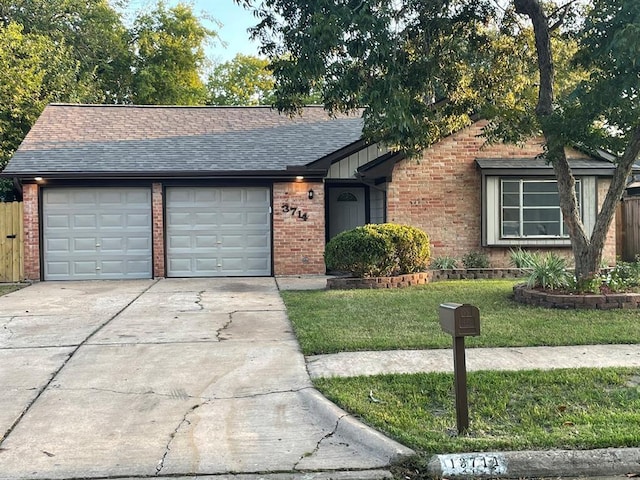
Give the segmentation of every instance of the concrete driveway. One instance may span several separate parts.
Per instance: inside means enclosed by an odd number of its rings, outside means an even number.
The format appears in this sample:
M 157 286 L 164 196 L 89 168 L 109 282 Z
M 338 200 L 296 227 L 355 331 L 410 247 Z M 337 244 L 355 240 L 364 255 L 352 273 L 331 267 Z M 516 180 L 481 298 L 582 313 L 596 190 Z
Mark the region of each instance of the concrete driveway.
M 180 476 L 234 474 L 284 475 L 308 478 L 380 478 L 386 475 L 384 469 L 394 457 L 412 452 L 363 425 L 334 406 L 313 389 L 273 278 L 241 278 L 233 279 L 175 279 L 130 281 L 42 282 L 0 298 L 0 479 L 37 479 Z

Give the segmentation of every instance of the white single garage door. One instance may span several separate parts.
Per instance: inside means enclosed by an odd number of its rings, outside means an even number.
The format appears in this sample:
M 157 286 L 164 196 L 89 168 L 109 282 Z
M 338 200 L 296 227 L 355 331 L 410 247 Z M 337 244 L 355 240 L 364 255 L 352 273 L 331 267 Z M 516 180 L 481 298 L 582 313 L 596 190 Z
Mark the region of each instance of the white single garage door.
M 167 275 L 171 277 L 259 276 L 271 276 L 271 246 L 270 189 L 263 187 L 171 187 L 166 189 L 166 211 Z
M 127 279 L 152 278 L 152 235 L 151 192 L 149 188 L 48 188 L 43 190 L 43 234 L 44 280 Z

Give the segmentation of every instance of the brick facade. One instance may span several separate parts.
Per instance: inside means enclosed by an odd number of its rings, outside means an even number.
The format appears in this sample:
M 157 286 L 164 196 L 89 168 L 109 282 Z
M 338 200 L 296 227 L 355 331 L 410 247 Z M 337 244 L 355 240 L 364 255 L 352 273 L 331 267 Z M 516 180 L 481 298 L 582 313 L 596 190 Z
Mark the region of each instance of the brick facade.
M 164 219 L 163 185 L 160 183 L 152 183 L 152 224 L 153 246 L 153 276 L 156 278 L 164 277 L 166 273 L 165 264 Z
M 481 249 L 481 175 L 475 163 L 475 158 L 530 158 L 542 152 L 541 141 L 533 141 L 522 147 L 503 145 L 485 146 L 481 131 L 485 123 L 479 122 L 441 141 L 425 151 L 420 159 L 404 159 L 396 165 L 387 192 L 387 221 L 416 226 L 427 232 L 431 240 L 433 257 L 449 255 L 458 259 L 472 250 L 483 250 L 489 255 L 492 268 L 509 267 L 509 247 L 490 247 Z M 325 274 L 324 254 L 326 229 L 325 188 L 323 182 L 290 181 L 273 183 L 273 231 L 273 271 L 275 275 Z M 24 211 L 24 270 L 26 279 L 39 280 L 41 276 L 39 205 L 39 185 L 26 183 L 23 187 Z M 153 277 L 162 277 L 166 275 L 163 183 L 155 180 L 151 185 L 152 197 Z M 614 264 L 616 256 L 615 221 L 611 227 L 604 251 L 604 259 L 610 264 Z M 597 184 L 598 204 L 602 205 L 609 183 L 609 179 L 599 179 Z M 555 250 L 571 259 L 571 248 L 565 247 Z M 308 197 L 312 189 L 314 198 Z
M 26 280 L 39 280 L 41 275 L 40 262 L 40 239 L 39 206 L 39 188 L 37 184 L 23 184 L 23 196 L 24 260 L 24 275 Z
M 509 247 L 495 247 L 481 248 L 481 221 L 482 217 L 481 174 L 475 163 L 475 158 L 532 158 L 542 152 L 542 140 L 531 141 L 522 147 L 502 144 L 486 145 L 481 130 L 487 123 L 480 121 L 446 138 L 424 151 L 420 159 L 404 159 L 396 165 L 393 172 L 393 181 L 389 184 L 387 202 L 388 207 L 387 218 L 389 222 L 412 225 L 423 229 L 430 237 L 432 248 L 432 257 L 447 256 L 459 259 L 470 251 L 481 250 L 488 254 L 492 267 L 509 267 Z M 606 257 L 615 259 L 615 225 L 612 225 L 607 242 Z M 600 181 L 598 202 L 602 202 L 608 183 Z M 571 257 L 571 247 L 555 248 L 560 254 Z
M 323 183 L 292 182 L 290 183 L 276 183 L 273 187 L 273 244 L 274 274 L 280 275 L 325 274 L 324 256 L 325 236 L 325 202 L 324 187 Z M 307 221 L 303 220 L 299 215 L 307 214 Z M 313 198 L 309 199 L 309 190 L 313 190 Z

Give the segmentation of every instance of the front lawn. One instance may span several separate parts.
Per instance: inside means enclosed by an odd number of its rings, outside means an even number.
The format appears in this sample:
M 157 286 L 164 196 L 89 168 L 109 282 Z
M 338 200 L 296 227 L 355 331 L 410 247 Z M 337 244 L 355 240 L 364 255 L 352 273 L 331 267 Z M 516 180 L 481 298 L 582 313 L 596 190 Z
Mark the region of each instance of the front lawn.
M 439 282 L 423 286 L 389 290 L 353 290 L 281 291 L 287 310 L 304 354 L 308 355 L 346 351 L 410 349 L 451 348 L 452 338 L 442 332 L 438 322 L 438 307 L 442 302 L 470 303 L 480 308 L 481 336 L 467 338 L 466 347 L 548 346 L 627 343 L 640 343 L 640 312 L 633 310 L 554 310 L 523 305 L 512 301 L 512 288 L 516 281 L 506 280 L 464 280 Z
M 409 375 L 390 375 L 370 377 L 320 379 L 313 381 L 322 393 L 337 404 L 360 417 L 368 424 L 423 454 L 462 452 L 538 449 L 584 449 L 633 446 L 640 444 L 640 370 L 618 368 L 511 372 L 470 372 L 468 376 L 470 429 L 466 435 L 457 436 L 453 379 L 453 375 L 436 373 Z

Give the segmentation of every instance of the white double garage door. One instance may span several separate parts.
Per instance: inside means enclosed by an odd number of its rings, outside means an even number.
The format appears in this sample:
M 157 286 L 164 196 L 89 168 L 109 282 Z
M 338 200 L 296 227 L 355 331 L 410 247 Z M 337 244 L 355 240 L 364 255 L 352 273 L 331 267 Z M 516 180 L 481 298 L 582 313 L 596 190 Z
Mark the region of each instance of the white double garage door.
M 127 279 L 151 278 L 153 274 L 153 222 L 151 206 L 151 189 L 142 187 L 128 188 L 43 188 L 43 250 L 44 280 Z M 167 187 L 165 193 L 165 275 L 172 277 L 260 276 L 271 276 L 271 238 L 270 189 L 266 187 Z

